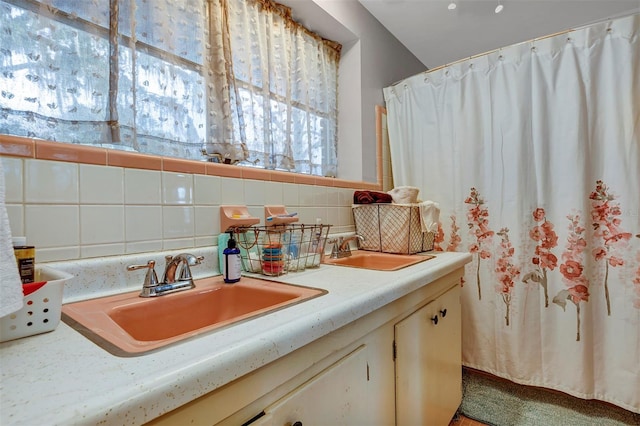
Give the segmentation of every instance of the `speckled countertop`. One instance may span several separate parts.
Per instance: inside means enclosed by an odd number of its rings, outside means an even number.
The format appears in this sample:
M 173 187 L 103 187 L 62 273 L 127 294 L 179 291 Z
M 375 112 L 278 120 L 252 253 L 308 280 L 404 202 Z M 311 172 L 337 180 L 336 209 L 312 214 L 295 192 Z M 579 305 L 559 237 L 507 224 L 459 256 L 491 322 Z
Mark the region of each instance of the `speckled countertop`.
M 125 358 L 112 355 L 88 340 L 63 322 L 52 332 L 0 344 L 0 423 L 4 426 L 16 424 L 27 425 L 112 424 L 117 425 L 142 424 L 214 390 L 404 296 L 468 263 L 472 257 L 465 253 L 434 253 L 436 258 L 392 273 L 325 265 L 315 269 L 278 277 L 279 281 L 327 289 L 328 294 L 294 306 L 139 357 Z

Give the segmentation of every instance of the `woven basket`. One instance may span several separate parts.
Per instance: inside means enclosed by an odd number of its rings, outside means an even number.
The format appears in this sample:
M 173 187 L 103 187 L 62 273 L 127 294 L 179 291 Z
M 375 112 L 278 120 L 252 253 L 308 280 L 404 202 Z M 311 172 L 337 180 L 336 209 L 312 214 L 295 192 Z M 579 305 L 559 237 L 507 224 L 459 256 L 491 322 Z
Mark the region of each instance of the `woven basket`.
M 356 204 L 352 206 L 356 229 L 356 233 L 364 237 L 364 241 L 360 243 L 360 249 L 380 252 L 402 254 L 410 254 L 433 250 L 434 232 L 422 232 L 419 205 L 413 204 Z

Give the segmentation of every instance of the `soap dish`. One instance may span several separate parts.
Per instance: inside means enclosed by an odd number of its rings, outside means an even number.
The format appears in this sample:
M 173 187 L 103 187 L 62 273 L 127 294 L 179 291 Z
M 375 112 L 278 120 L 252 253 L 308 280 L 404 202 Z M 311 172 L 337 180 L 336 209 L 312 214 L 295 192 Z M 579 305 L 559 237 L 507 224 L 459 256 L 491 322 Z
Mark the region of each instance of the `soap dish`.
M 225 205 L 220 207 L 220 228 L 221 232 L 226 232 L 229 230 L 236 228 L 246 228 L 257 224 L 261 221 L 259 218 L 251 216 L 246 206 L 236 205 Z
M 288 213 L 284 205 L 272 205 L 270 206 L 265 206 L 264 210 L 265 212 L 265 224 L 268 226 L 285 225 L 297 222 L 300 219 L 297 217 L 297 213 Z

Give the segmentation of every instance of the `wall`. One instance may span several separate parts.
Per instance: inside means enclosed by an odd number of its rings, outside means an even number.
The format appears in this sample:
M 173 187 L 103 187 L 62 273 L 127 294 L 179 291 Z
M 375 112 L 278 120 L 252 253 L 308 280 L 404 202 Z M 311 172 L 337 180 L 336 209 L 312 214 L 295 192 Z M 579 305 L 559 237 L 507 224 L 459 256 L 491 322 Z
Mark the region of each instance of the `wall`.
M 359 150 L 361 161 L 360 179 L 366 182 L 376 182 L 376 162 L 375 105 L 384 105 L 382 88 L 389 86 L 398 81 L 426 70 L 425 65 L 411 53 L 368 12 L 366 8 L 356 1 L 312 0 L 358 38 L 358 55 L 359 63 L 357 76 L 350 80 L 350 85 L 357 85 L 359 104 L 352 108 L 341 109 L 339 125 L 351 124 L 358 126 L 361 144 Z M 338 176 L 349 179 L 355 179 L 345 171 L 340 168 Z M 342 147 L 345 141 L 341 139 L 339 146 Z M 339 156 L 339 160 L 344 162 L 343 158 Z M 349 114 L 344 117 L 342 113 Z

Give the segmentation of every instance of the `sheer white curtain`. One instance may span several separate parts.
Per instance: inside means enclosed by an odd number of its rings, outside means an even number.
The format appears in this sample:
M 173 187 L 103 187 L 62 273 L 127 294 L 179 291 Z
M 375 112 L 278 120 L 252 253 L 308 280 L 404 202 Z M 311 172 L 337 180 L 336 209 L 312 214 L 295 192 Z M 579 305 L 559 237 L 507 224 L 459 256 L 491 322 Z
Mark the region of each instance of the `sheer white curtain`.
M 234 163 L 243 161 L 259 167 L 330 176 L 336 174 L 337 114 L 337 81 L 340 45 L 323 39 L 293 21 L 290 9 L 269 0 L 0 0 L 0 133 L 65 142 L 99 145 L 147 153 L 201 160 L 203 148 L 220 162 Z
M 395 184 L 420 186 L 422 197 L 440 202 L 442 212 L 439 246 L 450 250 L 471 251 L 474 259 L 467 269 L 463 286 L 463 364 L 521 383 L 551 388 L 580 397 L 607 401 L 640 413 L 640 204 L 640 15 L 634 15 L 555 36 L 513 46 L 431 72 L 420 74 L 385 89 L 394 179 Z
M 290 170 L 318 175 L 335 176 L 337 171 L 337 82 L 340 44 L 322 39 L 292 20 L 290 9 L 269 0 L 256 0 L 236 1 L 226 0 L 227 18 L 230 37 L 229 45 L 232 61 L 233 88 L 231 99 L 235 133 L 234 139 L 245 144 L 248 150 L 247 160 L 261 167 L 272 169 Z

